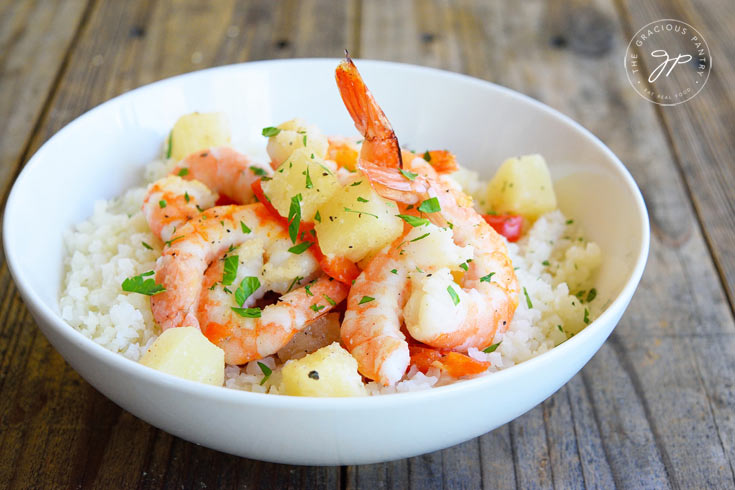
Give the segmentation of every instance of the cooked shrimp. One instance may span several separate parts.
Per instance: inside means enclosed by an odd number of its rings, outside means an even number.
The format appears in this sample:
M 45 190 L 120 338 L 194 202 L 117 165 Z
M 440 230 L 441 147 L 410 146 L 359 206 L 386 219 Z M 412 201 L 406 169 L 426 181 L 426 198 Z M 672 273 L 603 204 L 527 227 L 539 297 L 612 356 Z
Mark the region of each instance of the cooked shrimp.
M 364 139 L 359 156 L 360 160 L 387 167 L 402 167 L 400 147 L 396 136 L 388 120 L 364 82 L 356 67 L 347 55 L 336 70 L 336 80 L 343 101 L 358 131 Z
M 206 271 L 212 262 L 221 257 L 231 248 L 252 240 L 260 240 L 271 243 L 289 239 L 286 230 L 260 203 L 241 206 L 221 206 L 208 209 L 179 228 L 164 250 L 156 265 L 156 281 L 166 290 L 150 298 L 154 318 L 164 330 L 172 327 L 191 326 L 199 328 L 226 351 L 226 363 L 242 363 L 247 355 L 261 356 L 272 354 L 296 332 L 309 322 L 326 313 L 346 296 L 347 286 L 321 277 L 311 288 L 312 297 L 304 286 L 282 297 L 278 304 L 265 307 L 260 318 L 239 318 L 234 323 L 231 315 L 226 318 L 218 315 L 219 322 L 214 321 L 214 311 L 204 304 L 201 322 L 198 315 Z M 243 343 L 245 338 L 251 339 L 252 345 Z M 324 293 L 333 301 L 325 300 Z
M 229 147 L 216 147 L 192 154 L 181 161 L 173 171 L 174 174 L 183 176 L 187 180 L 195 179 L 201 182 L 213 191 L 224 195 L 236 203 L 241 204 L 248 204 L 254 201 L 252 187 L 253 182 L 263 176 L 271 176 L 273 171 L 269 166 L 253 162 L 246 156 Z
M 440 210 L 426 214 L 429 219 L 438 224 L 446 223 L 451 229 L 453 241 L 459 247 L 472 247 L 472 258 L 464 263 L 465 271 L 458 287 L 447 269 L 419 282 L 413 281 L 411 295 L 404 310 L 406 327 L 413 338 L 434 347 L 464 351 L 471 347 L 482 348 L 491 344 L 496 332 L 506 330 L 518 304 L 519 286 L 504 240 L 469 204 L 460 202 L 462 196 L 426 163 L 417 158 L 410 165 L 413 171 L 420 174 L 413 180 L 408 180 L 396 170 L 392 171 L 369 164 L 363 165 L 363 169 L 377 191 L 405 203 L 418 203 L 434 197 L 439 204 Z M 438 315 L 439 311 L 450 311 L 453 315 Z
M 153 233 L 164 241 L 170 240 L 176 229 L 180 227 L 186 222 L 199 214 L 199 209 L 205 209 L 213 206 L 217 198 L 216 194 L 211 191 L 203 183 L 196 181 L 187 181 L 175 175 L 171 175 L 154 182 L 149 188 L 142 207 L 144 215 Z

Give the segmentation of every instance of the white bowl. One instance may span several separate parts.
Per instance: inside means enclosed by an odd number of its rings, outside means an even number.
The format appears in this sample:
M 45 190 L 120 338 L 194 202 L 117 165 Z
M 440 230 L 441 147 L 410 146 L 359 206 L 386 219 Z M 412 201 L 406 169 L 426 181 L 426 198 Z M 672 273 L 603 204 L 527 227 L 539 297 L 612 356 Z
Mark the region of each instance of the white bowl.
M 484 81 L 434 69 L 377 61 L 357 61 L 358 67 L 393 124 L 403 145 L 415 148 L 448 148 L 455 152 L 462 163 L 490 177 L 499 163 L 508 156 L 538 152 L 548 160 L 563 210 L 583 225 L 590 238 L 599 244 L 605 254 L 597 285 L 598 294 L 611 300 L 602 314 L 578 335 L 543 355 L 498 373 L 422 392 L 353 399 L 298 398 L 242 392 L 195 383 L 157 372 L 106 350 L 61 320 L 58 303 L 63 271 L 62 233 L 91 215 L 94 200 L 114 197 L 140 181 L 143 166 L 157 156 L 170 127 L 180 115 L 194 111 L 221 111 L 227 113 L 237 133 L 259 135 L 261 128 L 298 116 L 315 123 L 328 134 L 354 134 L 354 128 L 338 95 L 333 74 L 339 60 L 305 59 L 249 63 L 205 70 L 157 82 L 115 98 L 84 114 L 56 134 L 35 154 L 16 180 L 5 210 L 4 243 L 9 268 L 25 302 L 45 336 L 88 382 L 123 408 L 159 428 L 193 442 L 236 455 L 274 462 L 327 465 L 372 463 L 417 455 L 444 448 L 481 435 L 515 418 L 550 396 L 582 368 L 612 331 L 630 301 L 643 272 L 649 245 L 648 217 L 641 194 L 626 168 L 603 143 L 571 119 L 528 97 Z

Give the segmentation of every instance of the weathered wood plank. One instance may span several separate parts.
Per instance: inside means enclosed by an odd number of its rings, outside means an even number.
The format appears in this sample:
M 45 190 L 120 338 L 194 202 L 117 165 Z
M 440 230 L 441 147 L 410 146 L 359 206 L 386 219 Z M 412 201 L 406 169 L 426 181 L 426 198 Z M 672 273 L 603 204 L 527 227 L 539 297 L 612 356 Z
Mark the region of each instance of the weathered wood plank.
M 72 371 L 39 332 L 19 298 L 4 263 L 0 269 L 0 340 L 0 480 L 15 488 L 86 487 L 111 488 L 205 486 L 212 488 L 239 486 L 251 488 L 301 487 L 334 488 L 340 485 L 340 468 L 293 467 L 268 464 L 225 455 L 181 440 L 164 433 L 127 414 L 89 386 Z M 351 36 L 348 21 L 349 5 L 338 8 L 326 1 L 312 1 L 304 5 L 274 3 L 266 1 L 205 3 L 193 1 L 163 0 L 155 2 L 98 2 L 90 9 L 74 50 L 69 54 L 64 74 L 37 131 L 25 130 L 29 155 L 74 117 L 111 97 L 154 80 L 208 66 L 278 56 L 313 56 L 338 54 Z M 323 23 L 322 15 L 339 22 Z M 299 7 L 299 21 L 290 17 Z M 335 53 L 324 53 L 328 46 L 335 46 Z M 291 44 L 293 52 L 285 50 Z
M 0 6 L 0 91 L 0 146 L 0 196 L 4 196 L 12 183 L 31 136 L 64 65 L 64 60 L 82 21 L 89 0 L 73 0 L 62 2 L 44 2 L 19 0 L 3 2 Z
M 725 285 L 731 307 L 735 311 L 735 208 L 735 192 L 732 187 L 735 180 L 735 165 L 732 160 L 735 153 L 735 139 L 732 134 L 735 123 L 735 95 L 732 90 L 735 70 L 731 62 L 735 48 L 732 34 L 735 30 L 735 16 L 731 15 L 733 6 L 729 0 L 709 1 L 688 0 L 677 2 L 652 0 L 647 2 L 626 1 L 622 2 L 627 10 L 627 32 L 630 37 L 647 23 L 660 19 L 678 19 L 690 24 L 701 33 L 707 42 L 712 55 L 713 67 L 706 85 L 693 99 L 674 107 L 658 107 L 657 111 L 669 134 L 669 140 L 709 246 L 717 263 L 718 271 Z
M 404 11 L 402 31 L 396 33 L 395 19 L 385 14 L 387 4 L 364 4 L 362 32 L 362 57 L 398 60 L 425 60 L 421 52 L 421 34 L 413 22 L 418 18 L 429 18 L 440 34 L 429 38 L 435 52 L 450 51 L 455 44 L 461 47 L 452 61 L 430 58 L 426 64 L 464 71 L 518 89 L 568 113 L 601 137 L 628 165 L 641 187 L 649 205 L 654 233 L 651 258 L 643 285 L 612 339 L 574 382 L 587 396 L 574 396 L 571 412 L 589 423 L 572 423 L 581 472 L 576 464 L 570 467 L 552 448 L 557 438 L 541 436 L 570 434 L 569 418 L 534 416 L 537 409 L 510 424 L 516 477 L 520 486 L 558 483 L 596 486 L 679 485 L 687 487 L 732 485 L 729 450 L 731 411 L 718 409 L 722 400 L 732 400 L 732 387 L 717 372 L 732 373 L 732 367 L 707 365 L 712 356 L 725 359 L 735 354 L 732 320 L 708 252 L 665 133 L 660 127 L 654 107 L 641 100 L 628 84 L 622 65 L 623 53 L 629 39 L 613 2 L 575 2 L 544 3 L 462 2 L 427 2 Z M 694 351 L 684 339 L 717 326 L 717 340 L 701 340 Z M 693 317 L 690 305 L 694 297 L 701 298 L 707 318 Z M 677 325 L 676 340 L 666 342 L 659 325 Z M 544 407 L 565 406 L 558 393 Z M 550 457 L 547 474 L 537 465 Z M 530 470 L 543 471 L 540 476 L 532 480 Z M 381 25 L 388 25 L 389 34 L 382 35 Z M 671 267 L 683 263 L 692 267 Z

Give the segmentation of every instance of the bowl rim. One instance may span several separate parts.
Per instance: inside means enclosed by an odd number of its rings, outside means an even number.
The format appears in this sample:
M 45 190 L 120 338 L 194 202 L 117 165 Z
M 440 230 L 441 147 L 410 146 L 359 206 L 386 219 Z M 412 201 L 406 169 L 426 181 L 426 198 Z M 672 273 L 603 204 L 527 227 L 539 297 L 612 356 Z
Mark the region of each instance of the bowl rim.
M 97 112 L 159 85 L 174 84 L 189 78 L 217 76 L 224 72 L 257 69 L 264 69 L 283 64 L 329 64 L 331 70 L 340 62 L 339 58 L 299 58 L 252 61 L 203 69 L 166 78 L 136 88 L 103 102 L 73 119 L 48 139 L 30 158 L 17 177 L 8 196 L 3 218 L 3 246 L 9 271 L 29 309 L 36 312 L 50 328 L 100 362 L 123 373 L 187 395 L 205 396 L 221 402 L 242 403 L 285 409 L 361 409 L 429 402 L 435 398 L 482 389 L 488 389 L 510 377 L 519 376 L 530 370 L 535 370 L 547 363 L 553 363 L 579 347 L 614 320 L 618 312 L 622 314 L 639 283 L 646 265 L 650 244 L 650 225 L 646 206 L 639 188 L 628 170 L 616 155 L 595 135 L 565 114 L 527 95 L 489 81 L 463 74 L 430 67 L 390 61 L 354 58 L 362 65 L 380 70 L 421 73 L 458 83 L 468 84 L 498 93 L 520 103 L 528 104 L 590 140 L 612 164 L 633 196 L 636 209 L 639 215 L 641 240 L 634 266 L 630 271 L 623 287 L 602 313 L 579 333 L 548 351 L 515 365 L 496 372 L 425 390 L 362 397 L 334 398 L 279 396 L 215 386 L 188 380 L 155 370 L 107 349 L 86 336 L 65 321 L 44 302 L 20 273 L 16 250 L 8 240 L 17 196 L 30 171 L 42 161 L 37 155 L 42 154 L 51 141 L 60 137 Z

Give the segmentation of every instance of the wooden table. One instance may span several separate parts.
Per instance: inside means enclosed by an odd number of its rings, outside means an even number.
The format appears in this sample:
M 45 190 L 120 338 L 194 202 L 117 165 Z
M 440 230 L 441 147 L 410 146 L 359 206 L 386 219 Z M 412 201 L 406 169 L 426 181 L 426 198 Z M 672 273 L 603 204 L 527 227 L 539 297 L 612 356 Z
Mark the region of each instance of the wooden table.
M 191 444 L 149 426 L 107 400 L 78 376 L 40 334 L 19 296 L 4 261 L 0 270 L 0 488 L 133 487 L 352 488 L 639 487 L 723 488 L 735 486 L 735 190 L 735 94 L 735 6 L 731 0 L 696 0 L 454 1 L 231 1 L 3 0 L 0 6 L 0 190 L 4 198 L 20 168 L 44 141 L 79 114 L 118 94 L 159 79 L 206 67 L 258 59 L 340 55 L 345 47 L 356 57 L 386 59 L 438 67 L 486 79 L 526 93 L 568 114 L 601 138 L 626 164 L 640 186 L 650 211 L 652 235 L 650 258 L 641 285 L 617 329 L 590 363 L 553 397 L 516 420 L 488 434 L 443 451 L 385 464 L 344 467 L 295 467 L 241 459 Z M 708 39 L 714 62 L 709 83 L 695 99 L 674 107 L 661 107 L 642 100 L 627 82 L 622 61 L 627 42 L 642 25 L 661 18 L 681 19 L 695 26 Z

